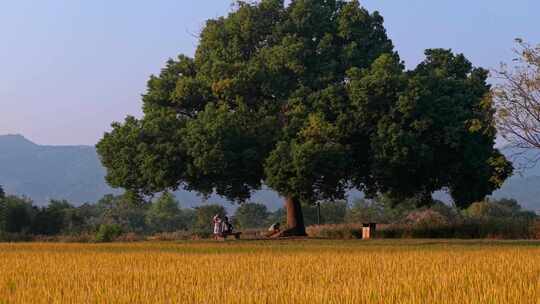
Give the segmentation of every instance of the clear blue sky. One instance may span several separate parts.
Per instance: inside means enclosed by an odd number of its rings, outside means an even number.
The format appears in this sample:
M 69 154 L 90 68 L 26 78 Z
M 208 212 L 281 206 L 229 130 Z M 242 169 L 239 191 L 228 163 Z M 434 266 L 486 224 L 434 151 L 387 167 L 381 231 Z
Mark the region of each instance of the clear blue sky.
M 122 120 L 127 114 L 140 116 L 140 98 L 149 75 L 158 72 L 166 59 L 182 53 L 192 56 L 197 43 L 196 36 L 207 19 L 226 14 L 231 8 L 231 0 L 158 0 L 154 1 L 136 0 L 19 0 L 0 2 L 0 134 L 19 133 L 40 144 L 95 144 L 113 120 Z M 477 66 L 495 69 L 501 61 L 511 61 L 514 37 L 521 37 L 533 43 L 540 43 L 540 0 L 495 1 L 491 0 L 363 0 L 362 4 L 370 10 L 379 10 L 384 17 L 388 33 L 408 67 L 414 67 L 423 57 L 423 49 L 441 47 L 464 53 Z

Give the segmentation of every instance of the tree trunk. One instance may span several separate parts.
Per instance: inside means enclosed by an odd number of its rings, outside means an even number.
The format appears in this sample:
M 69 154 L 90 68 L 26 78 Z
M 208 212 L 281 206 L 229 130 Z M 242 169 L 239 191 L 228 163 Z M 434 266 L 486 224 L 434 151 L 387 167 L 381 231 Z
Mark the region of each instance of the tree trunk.
M 281 234 L 282 237 L 293 236 L 307 236 L 305 229 L 304 220 L 302 211 L 300 201 L 293 196 L 289 195 L 285 200 L 285 204 L 287 212 L 287 230 L 283 231 Z

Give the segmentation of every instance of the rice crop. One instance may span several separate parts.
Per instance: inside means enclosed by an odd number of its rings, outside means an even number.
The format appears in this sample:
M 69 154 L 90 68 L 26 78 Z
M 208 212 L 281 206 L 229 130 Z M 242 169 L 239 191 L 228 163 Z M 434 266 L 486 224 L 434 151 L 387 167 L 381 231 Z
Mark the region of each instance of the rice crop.
M 291 240 L 287 241 L 254 241 L 158 243 L 154 242 L 99 244 L 34 243 L 0 244 L 0 303 L 540 303 L 540 242 L 393 240 L 358 241 Z

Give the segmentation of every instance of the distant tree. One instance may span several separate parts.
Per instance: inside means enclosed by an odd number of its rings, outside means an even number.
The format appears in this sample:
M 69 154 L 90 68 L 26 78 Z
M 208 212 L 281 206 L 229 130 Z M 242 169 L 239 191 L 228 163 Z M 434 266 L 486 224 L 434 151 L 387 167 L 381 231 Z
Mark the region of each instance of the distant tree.
M 186 227 L 184 228 L 188 230 L 193 230 L 196 222 L 197 220 L 197 212 L 195 209 L 189 208 L 183 208 L 182 210 L 181 208 L 180 219 L 181 224 L 182 222 L 182 227 Z
M 208 231 L 206 232 L 212 231 L 213 227 L 212 220 L 215 215 L 220 215 L 218 216 L 223 217 L 227 215 L 227 213 L 224 207 L 220 205 L 214 204 L 207 205 L 203 205 L 195 208 L 196 212 L 196 220 L 194 226 L 194 230 L 204 231 Z
M 356 1 L 334 0 L 294 0 L 286 7 L 283 0 L 264 0 L 259 2 L 238 1 L 236 10 L 224 17 L 208 21 L 202 31 L 194 59 L 184 56 L 168 61 L 159 76 L 151 76 L 143 100 L 143 119 L 129 117 L 122 123 L 114 123 L 113 128 L 97 145 L 109 184 L 144 195 L 182 187 L 208 195 L 215 193 L 237 202 L 245 202 L 253 192 L 265 184 L 284 196 L 288 229 L 282 235 L 306 235 L 302 206 L 324 200 L 343 200 L 349 187 L 364 190 L 370 197 L 385 191 L 398 198 L 420 196 L 422 205 L 431 203 L 431 192 L 448 187 L 457 204 L 464 207 L 496 189 L 511 172 L 511 166 L 494 147 L 495 130 L 492 126 L 492 106 L 484 101 L 489 91 L 486 71 L 472 66 L 463 55 L 455 55 L 447 50 L 428 50 L 424 61 L 414 71 L 406 72 L 383 25 L 383 18 L 378 12 L 370 13 Z
M 67 224 L 67 215 L 68 211 L 74 209 L 74 207 L 66 201 L 51 200 L 48 206 L 43 207 L 35 209 L 35 214 L 32 221 L 31 228 L 31 232 L 36 235 L 54 235 L 58 234 L 63 231 Z
M 0 232 L 2 232 L 6 230 L 5 225 L 6 227 L 7 213 L 7 209 L 6 196 L 4 192 L 4 188 L 3 190 L 1 185 L 0 188 Z
M 100 214 L 97 205 L 93 204 L 86 203 L 76 208 L 67 209 L 65 213 L 65 225 L 64 229 L 66 233 L 71 234 L 79 234 L 85 232 L 94 232 L 99 225 L 100 221 Z
M 481 217 L 503 217 L 511 215 L 511 211 L 503 206 L 496 204 L 491 203 L 488 201 L 483 201 L 474 203 L 465 211 L 468 216 L 480 218 Z
M 26 233 L 30 232 L 32 222 L 34 215 L 33 202 L 26 198 L 21 198 L 11 195 L 4 198 L 4 201 L 6 206 L 4 226 L 4 231 L 11 233 Z
M 366 223 L 370 222 L 381 223 L 391 223 L 398 222 L 411 212 L 418 209 L 418 203 L 417 198 L 410 198 L 403 200 L 399 203 L 396 203 L 394 197 L 387 195 L 380 195 L 373 199 L 367 199 L 363 198 L 354 200 L 347 212 L 346 221 L 350 223 Z M 438 206 L 435 202 L 432 206 Z
M 146 226 L 145 218 L 148 205 L 140 201 L 139 197 L 128 192 L 120 196 L 106 195 L 96 204 L 102 221 L 98 224 L 119 225 L 124 232 L 138 232 L 140 233 L 145 231 L 147 227 Z
M 495 71 L 496 76 L 501 80 L 500 84 L 496 86 L 493 92 L 496 107 L 498 111 L 497 120 L 498 126 L 504 139 L 512 146 L 521 150 L 530 150 L 534 152 L 534 156 L 523 160 L 534 164 L 540 160 L 540 44 L 534 47 L 520 39 L 516 39 L 518 47 L 514 50 L 517 57 L 511 67 L 502 63 L 500 70 Z
M 268 226 L 275 223 L 279 223 L 284 228 L 287 222 L 287 210 L 284 208 L 280 208 L 272 212 L 271 211 L 268 217 Z
M 499 199 L 491 199 L 487 200 L 489 203 L 500 206 L 508 211 L 505 213 L 510 215 L 509 216 L 516 218 L 523 218 L 534 219 L 538 217 L 534 211 L 524 210 L 517 200 L 514 199 L 502 198 Z
M 1 185 L 0 186 L 0 232 L 4 231 L 5 230 L 5 226 L 7 213 L 7 204 L 5 200 L 5 193 Z
M 266 206 L 261 204 L 253 203 L 245 203 L 240 206 L 236 211 L 234 215 L 235 224 L 236 224 L 238 228 L 245 229 L 255 228 L 259 228 L 263 227 L 268 224 L 268 219 L 269 213 Z
M 187 228 L 186 223 L 183 223 L 179 204 L 171 193 L 165 192 L 154 202 L 150 206 L 146 214 L 146 223 L 150 230 L 157 232 L 170 232 Z
M 535 212 L 523 210 L 517 201 L 513 199 L 501 198 L 503 199 L 493 200 L 487 199 L 473 204 L 467 209 L 464 211 L 467 216 L 478 218 L 485 218 L 489 217 L 498 218 L 523 218 L 532 219 L 536 218 Z
M 500 199 L 494 200 L 490 200 L 490 202 L 495 203 L 499 205 L 503 206 L 509 209 L 513 213 L 521 211 L 522 207 L 519 205 L 518 201 L 514 199 L 502 198 Z
M 338 201 L 334 202 L 320 202 L 320 218 L 321 224 L 338 224 L 344 222 L 348 207 L 347 201 Z M 317 224 L 317 205 L 304 205 L 304 211 L 305 221 L 306 225 L 312 225 Z
M 371 222 L 380 223 L 389 223 L 395 220 L 396 209 L 389 208 L 389 206 L 381 203 L 379 200 L 375 200 L 357 199 L 352 204 L 346 215 L 346 221 L 352 223 L 367 223 Z

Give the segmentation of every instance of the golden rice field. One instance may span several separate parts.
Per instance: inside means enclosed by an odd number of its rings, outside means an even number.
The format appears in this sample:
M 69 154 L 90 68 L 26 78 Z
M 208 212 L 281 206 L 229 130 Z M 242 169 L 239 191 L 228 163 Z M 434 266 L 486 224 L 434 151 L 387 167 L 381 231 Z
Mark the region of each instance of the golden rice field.
M 0 303 L 540 303 L 540 244 L 523 242 L 431 241 L 338 241 L 300 240 L 296 241 L 257 241 L 155 243 L 105 244 L 58 244 L 54 243 L 0 244 Z

